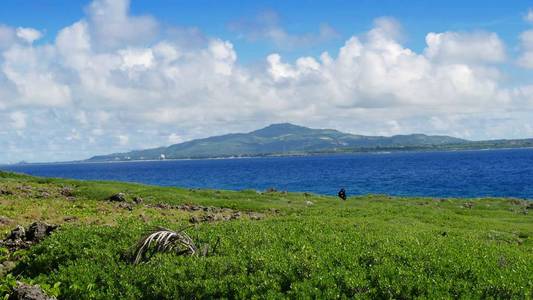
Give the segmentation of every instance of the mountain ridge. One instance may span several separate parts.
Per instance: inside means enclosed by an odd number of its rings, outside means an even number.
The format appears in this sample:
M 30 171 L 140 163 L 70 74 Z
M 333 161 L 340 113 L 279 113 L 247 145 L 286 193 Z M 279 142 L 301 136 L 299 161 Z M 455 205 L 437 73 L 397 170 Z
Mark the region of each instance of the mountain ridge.
M 193 140 L 164 147 L 94 156 L 85 161 L 114 161 L 137 160 L 172 159 L 207 158 L 230 157 L 240 157 L 286 155 L 303 155 L 317 153 L 336 153 L 357 152 L 375 149 L 395 149 L 449 145 L 454 144 L 458 145 L 470 143 L 471 141 L 444 135 L 410 134 L 406 135 L 382 136 L 369 136 L 346 133 L 333 129 L 315 129 L 288 123 L 277 123 L 246 133 L 233 133 Z

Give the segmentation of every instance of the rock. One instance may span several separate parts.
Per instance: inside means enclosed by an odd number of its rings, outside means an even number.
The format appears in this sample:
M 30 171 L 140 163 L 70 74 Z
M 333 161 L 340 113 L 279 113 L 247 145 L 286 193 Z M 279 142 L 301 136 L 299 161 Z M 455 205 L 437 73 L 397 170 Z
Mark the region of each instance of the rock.
M 138 196 L 137 196 L 133 198 L 134 203 L 139 204 L 143 203 L 143 198 L 142 198 Z
M 50 193 L 49 193 L 45 191 L 43 191 L 42 193 L 41 191 L 40 197 L 43 198 L 48 198 L 50 197 Z
M 231 215 L 231 219 L 240 219 L 242 214 L 240 213 L 242 212 L 236 212 Z
M 0 224 L 3 225 L 7 225 L 13 222 L 12 221 L 12 220 L 7 217 L 4 216 L 0 216 Z
M 41 288 L 39 285 L 30 285 L 21 282 L 17 282 L 17 284 L 9 298 L 11 300 L 54 300 L 57 298 L 48 296 Z
M 250 219 L 253 220 L 260 220 L 264 217 L 262 215 L 257 213 L 251 212 L 248 213 Z
M 40 241 L 50 234 L 51 232 L 57 228 L 57 226 L 48 224 L 43 222 L 33 222 L 28 228 L 26 235 L 26 240 L 29 241 L 36 242 Z
M 173 207 L 171 205 L 163 203 L 159 203 L 154 206 L 155 208 L 164 209 L 172 209 Z
M 119 203 L 117 207 L 119 208 L 126 209 L 130 211 L 134 210 L 133 209 L 133 208 L 132 204 L 126 202 L 122 202 L 120 203 Z
M 21 185 L 22 186 L 17 186 L 17 189 L 23 192 L 27 192 L 28 193 L 32 191 L 32 187 L 31 186 Z
M 474 205 L 474 204 L 470 202 L 467 202 L 463 204 L 463 207 L 466 208 L 471 209 Z
M 19 225 L 17 225 L 17 227 L 11 231 L 7 238 L 9 240 L 25 240 L 26 238 L 26 233 L 25 228 Z
M 219 218 L 218 215 L 211 213 L 210 213 L 206 215 L 205 214 L 204 219 L 205 221 L 210 222 L 217 221 L 221 219 Z
M 30 247 L 31 245 L 31 243 L 20 239 L 14 240 L 6 239 L 8 240 L 0 241 L 0 246 L 1 246 L 8 249 L 9 252 L 14 252 L 21 249 L 26 249 Z
M 278 191 L 274 188 L 272 187 L 270 188 L 269 188 L 264 192 L 267 193 L 274 193 Z
M 13 193 L 12 191 L 1 188 L 0 191 L 0 195 L 4 195 L 9 196 L 7 195 L 12 195 Z
M 13 252 L 22 249 L 27 249 L 34 244 L 39 242 L 47 236 L 54 230 L 58 227 L 41 222 L 35 222 L 26 229 L 20 225 L 13 229 L 6 239 L 0 242 L 0 246 L 7 248 L 11 252 Z
M 509 199 L 508 202 L 513 205 L 519 205 L 519 206 L 523 205 L 523 203 L 520 199 L 512 198 L 513 199 Z
M 67 216 L 62 219 L 66 222 L 70 222 L 74 221 L 78 219 L 76 216 Z
M 121 192 L 111 196 L 111 197 L 108 198 L 109 201 L 118 202 L 122 202 L 126 201 L 126 194 Z
M 60 194 L 66 197 L 72 197 L 74 194 L 74 189 L 70 187 L 62 187 L 60 191 Z

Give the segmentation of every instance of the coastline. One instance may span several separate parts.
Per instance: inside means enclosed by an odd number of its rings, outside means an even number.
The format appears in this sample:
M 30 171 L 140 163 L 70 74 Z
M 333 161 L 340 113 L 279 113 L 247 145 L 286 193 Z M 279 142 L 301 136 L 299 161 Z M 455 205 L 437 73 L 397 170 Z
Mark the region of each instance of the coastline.
M 462 149 L 427 149 L 405 150 L 381 150 L 365 151 L 343 152 L 322 152 L 296 153 L 293 154 L 287 153 L 260 155 L 240 156 L 203 157 L 195 158 L 176 158 L 154 159 L 109 160 L 104 160 L 94 161 L 88 160 L 48 162 L 32 162 L 24 163 L 0 164 L 0 166 L 33 165 L 75 164 L 112 163 L 139 162 L 151 162 L 178 161 L 211 160 L 224 160 L 247 159 L 275 158 L 280 157 L 282 158 L 289 157 L 331 156 L 344 155 L 380 154 L 413 153 L 435 153 L 458 152 L 488 151 L 511 150 L 531 150 L 533 147 L 504 147 L 500 148 L 484 148 Z

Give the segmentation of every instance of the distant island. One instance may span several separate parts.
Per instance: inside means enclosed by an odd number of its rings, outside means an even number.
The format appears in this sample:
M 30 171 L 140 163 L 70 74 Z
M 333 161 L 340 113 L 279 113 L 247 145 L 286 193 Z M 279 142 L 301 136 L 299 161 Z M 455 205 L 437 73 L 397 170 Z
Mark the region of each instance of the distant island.
M 533 139 L 473 141 L 448 136 L 417 134 L 387 136 L 368 136 L 345 133 L 331 129 L 313 129 L 288 123 L 271 124 L 264 128 L 247 133 L 237 133 L 198 139 L 169 146 L 114 154 L 95 156 L 85 161 L 94 162 L 142 160 L 215 158 L 246 157 L 281 156 L 322 154 L 376 152 L 411 151 L 439 151 L 492 149 L 533 147 Z

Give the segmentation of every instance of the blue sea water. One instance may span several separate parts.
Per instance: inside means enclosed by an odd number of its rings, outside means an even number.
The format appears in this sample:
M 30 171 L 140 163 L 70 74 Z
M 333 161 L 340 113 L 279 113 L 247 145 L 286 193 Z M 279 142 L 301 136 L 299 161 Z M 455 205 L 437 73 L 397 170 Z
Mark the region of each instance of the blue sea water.
M 385 194 L 403 196 L 462 197 L 513 197 L 533 199 L 533 149 L 442 152 L 420 152 L 286 157 L 230 159 L 179 160 L 132 162 L 18 165 L 0 166 L 1 169 L 41 176 L 69 178 L 126 181 L 165 186 L 238 190 L 247 189 L 264 190 L 271 187 L 281 190 L 307 192 L 334 195 L 342 187 L 347 190 L 348 195 L 373 194 Z

